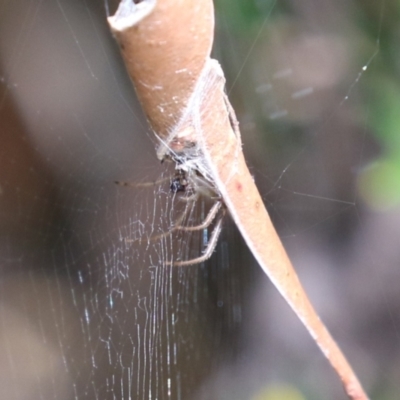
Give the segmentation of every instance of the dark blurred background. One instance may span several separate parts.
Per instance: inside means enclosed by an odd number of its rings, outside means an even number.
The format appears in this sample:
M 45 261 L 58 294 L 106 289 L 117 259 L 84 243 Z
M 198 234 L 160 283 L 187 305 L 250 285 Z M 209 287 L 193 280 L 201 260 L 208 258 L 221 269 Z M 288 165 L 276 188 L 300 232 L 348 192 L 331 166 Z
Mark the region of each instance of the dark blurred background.
M 153 134 L 144 119 L 105 19 L 115 11 L 117 2 L 49 0 L 13 1 L 0 0 L 0 399 L 240 399 L 263 400 L 345 399 L 341 384 L 309 335 L 258 267 L 228 218 L 216 253 L 207 263 L 182 269 L 162 266 L 169 248 L 146 239 L 163 229 L 172 205 L 167 185 L 141 190 L 117 187 L 113 181 L 153 181 L 168 174 L 155 156 Z M 400 2 L 393 0 L 364 1 L 302 0 L 216 0 L 216 35 L 213 56 L 222 63 L 227 79 L 227 90 L 239 119 L 248 164 L 286 248 L 315 307 L 349 359 L 372 399 L 398 399 L 400 390 L 400 86 L 399 74 Z

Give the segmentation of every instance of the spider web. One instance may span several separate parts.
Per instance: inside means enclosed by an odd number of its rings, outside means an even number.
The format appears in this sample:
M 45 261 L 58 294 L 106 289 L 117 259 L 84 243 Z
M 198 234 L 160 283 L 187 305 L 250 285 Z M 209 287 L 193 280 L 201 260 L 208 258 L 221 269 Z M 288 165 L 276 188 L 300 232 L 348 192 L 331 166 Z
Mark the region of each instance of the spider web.
M 169 190 L 175 166 L 158 163 L 155 153 L 155 137 L 146 124 L 105 21 L 104 3 L 36 0 L 27 1 L 0 1 L 0 345 L 0 399 L 196 399 L 255 398 L 270 395 L 277 384 L 282 396 L 290 389 L 303 398 L 345 398 L 338 381 L 306 332 L 258 270 L 227 216 L 217 250 L 208 262 L 179 269 L 165 264 L 169 259 L 192 259 L 202 253 L 213 227 L 193 233 L 170 230 L 187 209 L 182 225 L 197 225 L 213 205 L 207 198 L 187 203 Z M 353 14 L 369 11 L 352 1 L 346 6 L 331 2 L 318 6 L 312 2 L 235 2 L 227 6 L 219 0 L 215 57 L 225 62 L 229 92 L 240 119 L 245 151 L 260 190 L 308 291 L 337 340 L 343 345 L 366 387 L 390 398 L 398 389 L 398 331 L 398 256 L 395 247 L 397 213 L 391 212 L 378 217 L 360 206 L 356 184 L 356 173 L 378 152 L 365 119 L 356 120 L 360 109 L 371 117 L 371 102 L 364 104 L 363 81 L 376 62 L 380 33 L 388 14 L 382 0 L 371 40 L 356 29 Z M 239 27 L 238 15 L 254 19 L 248 30 Z M 133 187 L 115 186 L 115 180 L 131 182 Z M 342 36 L 346 28 L 351 47 Z M 358 46 L 363 50 L 354 55 L 351 50 Z

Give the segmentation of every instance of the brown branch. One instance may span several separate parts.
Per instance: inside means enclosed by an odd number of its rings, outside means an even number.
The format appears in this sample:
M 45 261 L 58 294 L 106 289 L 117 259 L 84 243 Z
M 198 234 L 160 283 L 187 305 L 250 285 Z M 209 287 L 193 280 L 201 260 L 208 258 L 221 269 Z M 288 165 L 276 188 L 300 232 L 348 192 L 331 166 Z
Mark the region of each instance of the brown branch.
M 210 181 L 220 195 L 248 245 L 260 265 L 306 327 L 339 376 L 349 397 L 355 400 L 364 400 L 368 399 L 351 367 L 319 318 L 307 297 L 273 226 L 244 160 L 236 117 L 224 92 L 225 80 L 218 62 L 209 58 L 213 33 L 213 9 L 211 0 L 175 0 L 143 1 L 135 7 L 131 1 L 123 0 L 115 16 L 108 19 L 120 46 L 127 68 L 152 127 L 160 139 L 159 158 L 167 157 L 185 162 Z

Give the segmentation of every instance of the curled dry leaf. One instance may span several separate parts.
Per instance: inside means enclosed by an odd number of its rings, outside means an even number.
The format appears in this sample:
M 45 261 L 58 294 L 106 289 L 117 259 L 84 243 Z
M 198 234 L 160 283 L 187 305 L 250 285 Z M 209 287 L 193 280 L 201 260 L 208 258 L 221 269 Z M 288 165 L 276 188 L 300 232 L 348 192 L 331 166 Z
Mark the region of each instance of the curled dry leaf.
M 109 18 L 109 24 L 118 42 L 129 73 L 150 123 L 160 142 L 157 152 L 160 159 L 168 157 L 179 164 L 179 168 L 195 170 L 210 183 L 220 196 L 257 261 L 306 327 L 339 376 L 349 397 L 355 400 L 368 400 L 355 374 L 341 351 L 317 315 L 303 289 L 275 230 L 244 160 L 237 120 L 224 91 L 225 79 L 220 65 L 209 57 L 212 45 L 214 22 L 212 0 L 145 0 L 136 4 L 129 0 L 123 0 L 114 16 Z

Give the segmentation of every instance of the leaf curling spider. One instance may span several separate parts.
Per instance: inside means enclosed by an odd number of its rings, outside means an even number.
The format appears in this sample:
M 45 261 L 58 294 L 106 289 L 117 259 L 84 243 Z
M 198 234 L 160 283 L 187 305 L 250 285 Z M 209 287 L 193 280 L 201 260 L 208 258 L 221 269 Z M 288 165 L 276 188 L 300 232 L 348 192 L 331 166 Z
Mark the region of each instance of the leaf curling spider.
M 196 201 L 202 195 L 215 200 L 207 215 L 200 224 L 193 226 L 188 226 L 180 225 L 180 222 L 172 227 L 167 234 L 171 234 L 172 232 L 177 230 L 191 232 L 197 232 L 209 228 L 215 220 L 216 221 L 209 240 L 201 255 L 195 258 L 184 260 L 180 260 L 166 261 L 165 264 L 175 266 L 189 266 L 199 264 L 208 260 L 212 255 L 216 247 L 222 228 L 222 224 L 226 211 L 223 201 L 213 186 L 197 169 L 187 168 L 183 167 L 186 164 L 177 162 L 175 175 L 171 182 L 170 189 L 172 193 L 187 193 L 188 189 L 192 192 L 188 197 L 183 199 L 186 201 Z M 185 217 L 185 211 L 178 221 L 182 221 Z
M 189 207 L 185 209 L 172 227 L 165 233 L 152 237 L 151 240 L 156 240 L 172 234 L 175 231 L 198 232 L 209 228 L 215 221 L 210 237 L 200 256 L 186 260 L 179 260 L 165 261 L 165 265 L 174 266 L 188 266 L 200 264 L 208 260 L 212 255 L 215 249 L 222 230 L 222 223 L 226 213 L 226 209 L 221 197 L 213 184 L 200 173 L 197 168 L 190 166 L 190 163 L 183 161 L 183 158 L 166 154 L 161 159 L 162 164 L 166 160 L 176 162 L 175 172 L 170 184 L 170 191 L 173 195 L 180 194 L 188 194 L 188 197 L 180 197 L 181 200 L 188 202 L 194 202 L 201 196 L 214 200 L 214 203 L 201 223 L 193 226 L 180 225 L 187 215 Z M 146 183 L 132 184 L 127 182 L 115 181 L 116 184 L 122 186 L 145 187 L 151 187 L 166 180 L 161 179 L 152 183 Z

